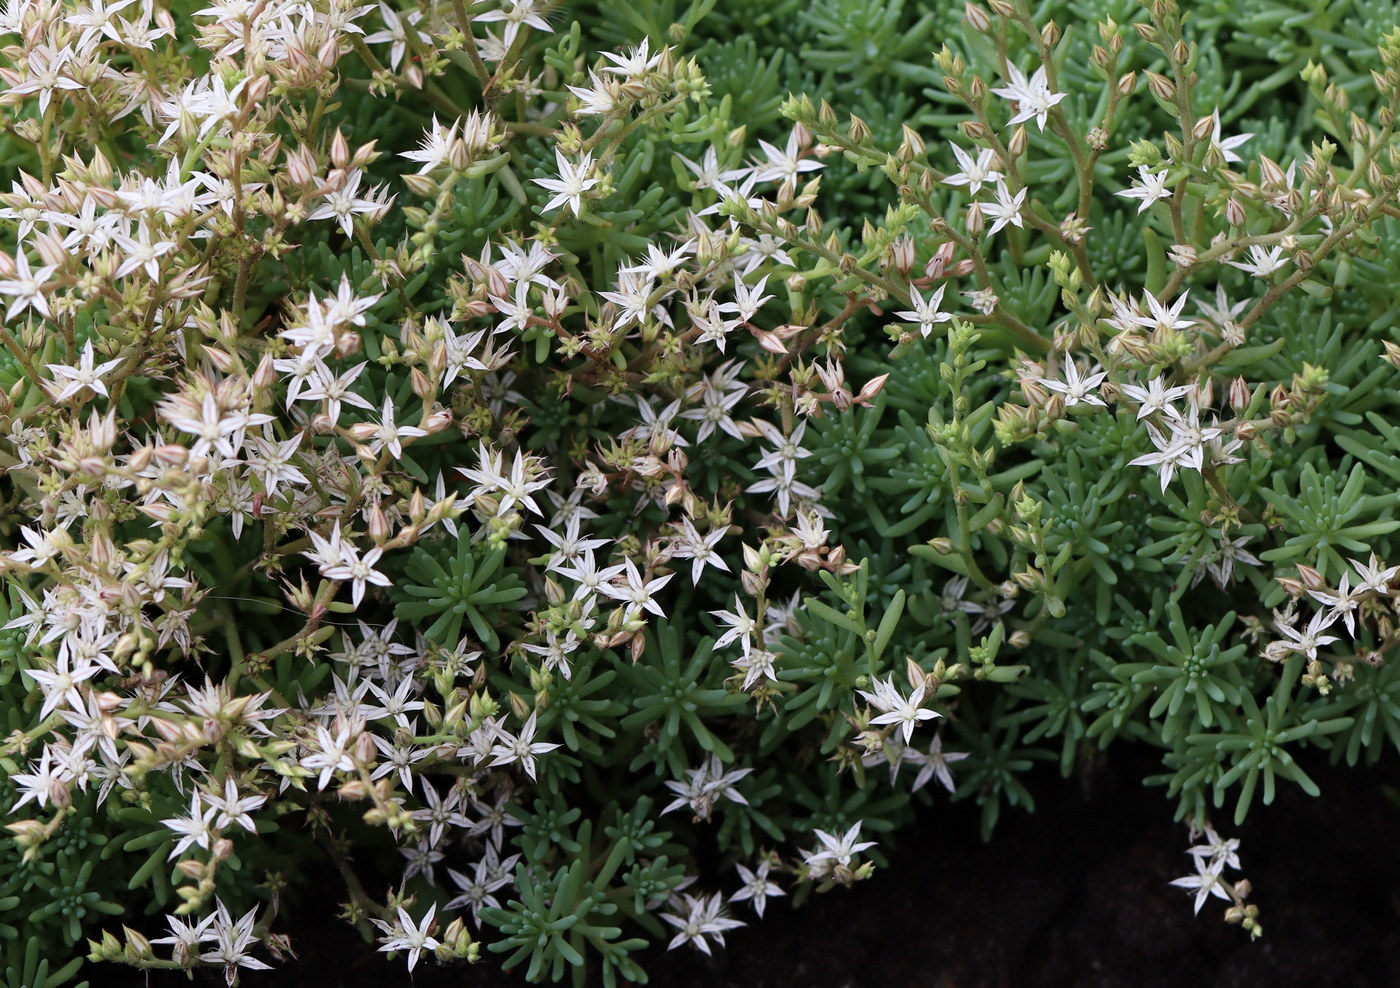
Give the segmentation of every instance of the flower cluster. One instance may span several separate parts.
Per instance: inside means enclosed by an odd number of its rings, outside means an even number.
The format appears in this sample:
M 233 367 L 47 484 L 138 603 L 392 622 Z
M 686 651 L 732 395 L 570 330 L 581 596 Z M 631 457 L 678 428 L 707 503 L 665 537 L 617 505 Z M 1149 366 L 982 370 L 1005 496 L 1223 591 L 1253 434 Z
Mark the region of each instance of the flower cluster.
M 6 192 L 0 193 L 0 694 L 10 731 L 1 746 L 0 914 L 7 968 L 24 969 L 16 943 L 43 943 L 62 983 L 88 957 L 150 968 L 220 967 L 229 981 L 290 954 L 296 863 L 318 856 L 343 877 L 342 916 L 411 969 L 495 953 L 533 979 L 638 980 L 645 937 L 709 952 L 748 909 L 867 878 L 921 804 L 975 798 L 989 835 L 1003 806 L 1030 806 L 1023 773 L 1121 737 L 1152 742 L 1182 816 L 1199 825 L 1233 793 L 1237 820 L 1281 778 L 1317 792 L 1289 750 L 1314 743 L 1354 761 L 1400 739 L 1392 652 L 1400 638 L 1394 302 L 1400 259 L 1385 231 L 1400 207 L 1393 109 L 1400 92 L 1400 32 L 1345 80 L 1307 63 L 1308 113 L 1274 66 L 1237 102 L 1218 59 L 1197 58 L 1223 13 L 1194 33 L 1172 0 L 1071 33 L 1007 0 L 875 24 L 880 43 L 835 49 L 820 13 L 776 17 L 773 37 L 733 43 L 745 4 L 660 5 L 216 0 L 197 10 L 137 0 L 15 0 L 0 15 Z M 1227 846 L 1209 832 L 1192 891 L 1233 897 L 1235 917 L 1257 933 Z M 857 86 L 808 96 L 810 77 L 778 56 L 785 46 Z M 166 914 L 171 936 L 101 932 L 107 915 Z

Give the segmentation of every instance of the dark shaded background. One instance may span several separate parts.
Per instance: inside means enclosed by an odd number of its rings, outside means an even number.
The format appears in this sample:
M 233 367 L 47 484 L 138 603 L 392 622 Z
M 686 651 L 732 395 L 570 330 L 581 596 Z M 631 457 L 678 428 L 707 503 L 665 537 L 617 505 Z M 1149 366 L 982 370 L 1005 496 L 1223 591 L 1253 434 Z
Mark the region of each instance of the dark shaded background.
M 1257 943 L 1222 919 L 1226 903 L 1213 898 L 1193 917 L 1191 894 L 1166 883 L 1191 871 L 1186 828 L 1171 821 L 1174 804 L 1139 780 L 1159 766 L 1148 752 L 1127 749 L 1100 760 L 1068 781 L 1044 772 L 1034 780 L 1037 812 L 1006 811 L 989 845 L 978 841 L 976 805 L 942 803 L 899 836 L 888 867 L 855 888 L 811 897 L 800 911 L 772 898 L 765 920 L 727 934 L 728 947 L 712 960 L 690 947 L 651 950 L 640 958 L 655 988 L 812 988 L 1024 986 L 1400 986 L 1400 773 L 1393 764 L 1353 770 L 1308 757 L 1303 765 L 1324 790 L 1317 800 L 1286 784 L 1272 807 L 1254 806 L 1244 827 L 1230 826 L 1232 802 L 1217 817 L 1222 835 L 1240 837 L 1243 874 L 1251 880 L 1266 935 Z M 524 971 L 502 974 L 488 951 L 477 966 L 440 967 L 425 956 L 410 981 L 403 958 L 391 963 L 334 916 L 338 879 L 329 873 L 313 877 L 327 889 L 325 913 L 288 918 L 299 960 L 269 972 L 247 972 L 240 983 L 251 988 L 363 988 L 412 984 L 420 988 L 519 988 Z M 89 966 L 82 972 L 96 988 L 173 988 L 190 983 L 181 974 Z M 221 971 L 200 970 L 195 984 L 223 985 Z M 738 904 L 738 917 L 755 920 L 745 904 Z

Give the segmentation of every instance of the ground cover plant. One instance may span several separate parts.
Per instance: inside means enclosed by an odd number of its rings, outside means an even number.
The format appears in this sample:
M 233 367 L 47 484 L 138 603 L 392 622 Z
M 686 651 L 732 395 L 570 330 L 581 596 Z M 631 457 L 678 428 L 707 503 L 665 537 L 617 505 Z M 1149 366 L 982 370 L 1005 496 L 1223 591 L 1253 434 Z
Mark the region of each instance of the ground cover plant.
M 1400 96 L 1400 32 L 1391 3 L 1291 4 L 990 3 L 957 9 L 888 2 L 529 0 L 363 5 L 285 0 L 11 0 L 0 18 L 4 253 L 0 255 L 0 567 L 2 577 L 0 930 L 5 985 L 61 986 L 118 963 L 149 970 L 221 967 L 231 983 L 295 952 L 284 918 L 327 903 L 296 880 L 305 859 L 334 863 L 341 916 L 404 965 L 474 960 L 574 984 L 645 980 L 633 954 L 649 942 L 709 951 L 779 895 L 796 900 L 868 877 L 920 803 L 974 799 L 988 838 L 1005 806 L 1032 810 L 1027 772 L 1063 772 L 1115 740 L 1157 750 L 1164 807 L 1192 830 L 1192 873 L 1176 883 L 1256 936 L 1262 928 L 1230 829 L 1287 784 L 1318 794 L 1296 751 L 1371 763 L 1400 743 L 1396 642 L 1398 177 L 1393 108 Z

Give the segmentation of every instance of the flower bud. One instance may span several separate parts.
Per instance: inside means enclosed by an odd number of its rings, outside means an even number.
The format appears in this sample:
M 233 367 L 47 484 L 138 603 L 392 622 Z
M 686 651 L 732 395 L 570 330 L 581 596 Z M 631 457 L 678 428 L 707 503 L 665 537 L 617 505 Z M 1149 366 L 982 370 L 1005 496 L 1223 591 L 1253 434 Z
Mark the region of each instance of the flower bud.
M 979 236 L 985 227 L 985 221 L 980 203 L 974 201 L 968 206 L 966 226 L 968 234 L 974 237 Z
M 1174 83 L 1163 75 L 1150 71 L 1146 71 L 1150 93 L 1164 104 L 1175 104 L 1176 90 Z
M 1024 124 L 1018 126 L 1007 143 L 1007 151 L 1014 157 L 1019 157 L 1025 153 L 1028 143 L 1028 136 Z
M 331 160 L 336 168 L 345 169 L 349 163 L 350 155 L 348 143 L 341 130 L 337 128 L 331 145 L 330 154 Z

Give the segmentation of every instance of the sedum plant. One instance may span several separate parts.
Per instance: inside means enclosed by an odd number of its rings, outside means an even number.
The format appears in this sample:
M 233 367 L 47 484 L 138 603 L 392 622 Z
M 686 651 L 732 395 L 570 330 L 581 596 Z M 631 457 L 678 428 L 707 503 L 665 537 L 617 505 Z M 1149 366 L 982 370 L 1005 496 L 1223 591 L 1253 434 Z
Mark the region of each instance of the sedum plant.
M 1071 774 L 1093 747 L 1128 739 L 1161 752 L 1159 784 L 1202 843 L 1181 886 L 1259 934 L 1235 841 L 1215 832 L 1288 784 L 1321 791 L 1296 756 L 1312 746 L 1354 764 L 1400 742 L 1390 651 L 1396 642 L 1394 317 L 1400 32 L 1386 3 L 1345 18 L 1313 7 L 1009 2 L 924 13 L 913 4 L 494 0 L 381 4 L 17 0 L 4 9 L 0 403 L 3 745 L 0 929 L 8 983 L 63 985 L 89 960 L 151 969 L 221 968 L 230 983 L 289 956 L 297 911 L 318 908 L 296 878 L 311 857 L 337 871 L 341 917 L 406 965 L 495 958 L 535 980 L 643 981 L 635 953 L 652 941 L 709 952 L 778 896 L 794 900 L 868 877 L 921 803 L 974 798 L 989 836 L 1004 805 L 1033 808 L 1025 776 L 1043 761 Z

